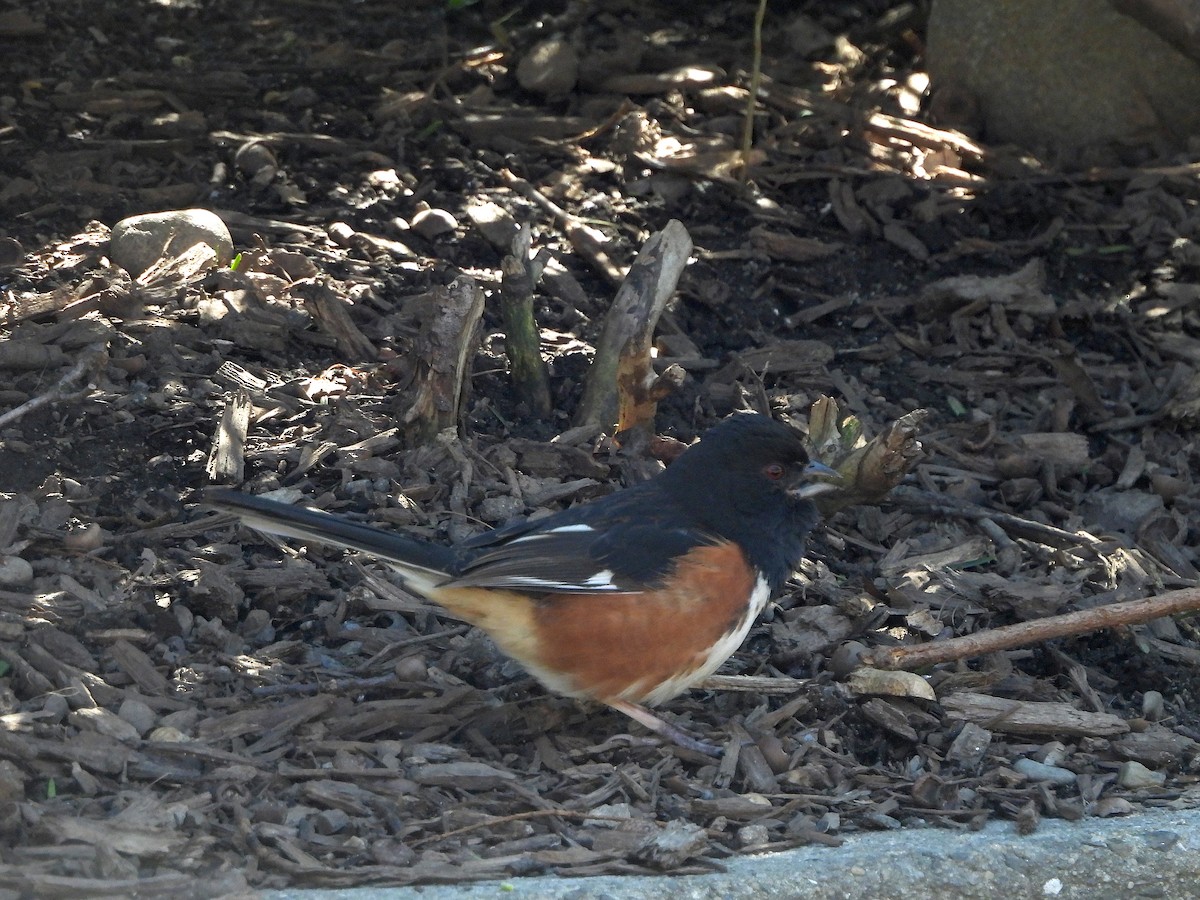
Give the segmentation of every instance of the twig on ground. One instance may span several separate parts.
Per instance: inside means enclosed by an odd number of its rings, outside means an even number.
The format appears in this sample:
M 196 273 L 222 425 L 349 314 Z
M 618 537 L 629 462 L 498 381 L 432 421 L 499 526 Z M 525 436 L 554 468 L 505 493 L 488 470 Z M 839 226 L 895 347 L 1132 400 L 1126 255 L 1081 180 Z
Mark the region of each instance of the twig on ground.
M 227 480 L 233 483 L 240 483 L 244 478 L 245 457 L 244 452 L 253 405 L 249 392 L 242 390 L 236 390 L 226 405 L 221 417 L 206 466 L 206 473 L 210 481 L 220 481 Z
M 435 834 L 412 842 L 413 847 L 444 840 L 485 828 L 491 828 L 510 823 L 532 819 L 550 817 L 572 819 L 583 821 L 605 821 L 624 824 L 628 824 L 630 819 L 555 807 L 544 809 L 529 810 L 508 815 L 492 817 L 482 821 L 473 823 L 442 834 Z
M 723 691 L 769 695 L 787 695 L 794 694 L 808 684 L 808 680 L 792 678 L 786 676 L 710 675 L 703 680 L 698 687 L 703 690 Z
M 1186 588 L 1153 597 L 1121 602 L 1002 627 L 946 640 L 913 646 L 883 647 L 868 651 L 861 658 L 862 664 L 885 669 L 918 669 L 937 664 L 1040 643 L 1056 638 L 1145 622 L 1183 612 L 1200 610 L 1200 588 Z
M 76 364 L 66 373 L 59 380 L 50 390 L 31 399 L 0 416 L 0 427 L 4 427 L 38 408 L 66 396 L 68 388 L 87 374 L 97 369 L 107 361 L 107 345 L 103 343 L 93 343 L 84 350 Z
M 562 227 L 572 246 L 591 266 L 612 284 L 620 284 L 624 275 L 622 268 L 610 258 L 605 248 L 608 238 L 601 232 L 556 204 L 531 184 L 503 168 L 498 173 L 508 186 L 519 194 L 530 200 L 555 217 Z
M 1094 545 L 1102 543 L 1100 539 L 1085 532 L 1072 532 L 1033 520 L 983 507 L 960 499 L 943 496 L 901 485 L 892 492 L 890 499 L 910 512 L 941 516 L 952 516 L 964 519 L 993 522 L 1010 535 L 1035 541 L 1059 548 L 1076 548 L 1082 545 Z

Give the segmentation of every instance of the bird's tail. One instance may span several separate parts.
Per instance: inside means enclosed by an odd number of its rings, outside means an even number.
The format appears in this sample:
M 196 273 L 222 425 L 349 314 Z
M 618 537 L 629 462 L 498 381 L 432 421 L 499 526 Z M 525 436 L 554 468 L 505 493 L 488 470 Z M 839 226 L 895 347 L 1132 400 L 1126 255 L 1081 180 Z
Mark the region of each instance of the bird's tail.
M 237 515 L 244 524 L 266 533 L 312 541 L 364 552 L 382 560 L 398 571 L 417 593 L 425 593 L 450 578 L 456 561 L 453 551 L 446 547 L 420 541 L 324 512 L 291 505 L 229 489 L 214 488 L 204 491 L 201 500 L 205 505 Z

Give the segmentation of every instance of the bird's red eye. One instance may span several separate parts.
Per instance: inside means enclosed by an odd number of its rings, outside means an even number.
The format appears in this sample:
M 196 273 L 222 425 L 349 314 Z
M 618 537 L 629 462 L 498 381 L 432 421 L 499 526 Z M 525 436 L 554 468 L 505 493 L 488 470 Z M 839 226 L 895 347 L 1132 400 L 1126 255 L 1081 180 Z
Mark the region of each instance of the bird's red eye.
M 778 480 L 782 478 L 785 472 L 784 466 L 777 463 L 765 465 L 763 472 L 766 477 L 771 480 Z

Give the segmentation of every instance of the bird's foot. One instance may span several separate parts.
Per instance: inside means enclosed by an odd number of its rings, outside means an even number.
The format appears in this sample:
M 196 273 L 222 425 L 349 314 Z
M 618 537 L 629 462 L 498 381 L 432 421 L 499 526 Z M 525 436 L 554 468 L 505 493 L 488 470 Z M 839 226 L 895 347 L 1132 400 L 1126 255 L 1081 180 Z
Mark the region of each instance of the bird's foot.
M 661 718 L 642 706 L 626 701 L 609 701 L 607 705 L 631 718 L 658 735 L 682 747 L 710 757 L 719 758 L 723 752 L 723 747 L 704 740 Z

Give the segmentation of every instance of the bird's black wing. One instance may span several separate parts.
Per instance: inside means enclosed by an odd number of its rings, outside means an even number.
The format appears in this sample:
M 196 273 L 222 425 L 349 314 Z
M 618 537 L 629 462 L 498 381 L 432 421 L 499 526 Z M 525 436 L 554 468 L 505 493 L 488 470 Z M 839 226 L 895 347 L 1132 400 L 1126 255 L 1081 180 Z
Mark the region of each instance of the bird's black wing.
M 629 489 L 594 502 L 532 522 L 524 522 L 474 537 L 461 547 L 467 553 L 449 585 L 515 589 L 543 593 L 627 593 L 655 589 L 673 569 L 677 559 L 696 547 L 720 542 L 711 535 L 690 525 L 671 503 L 653 490 Z

